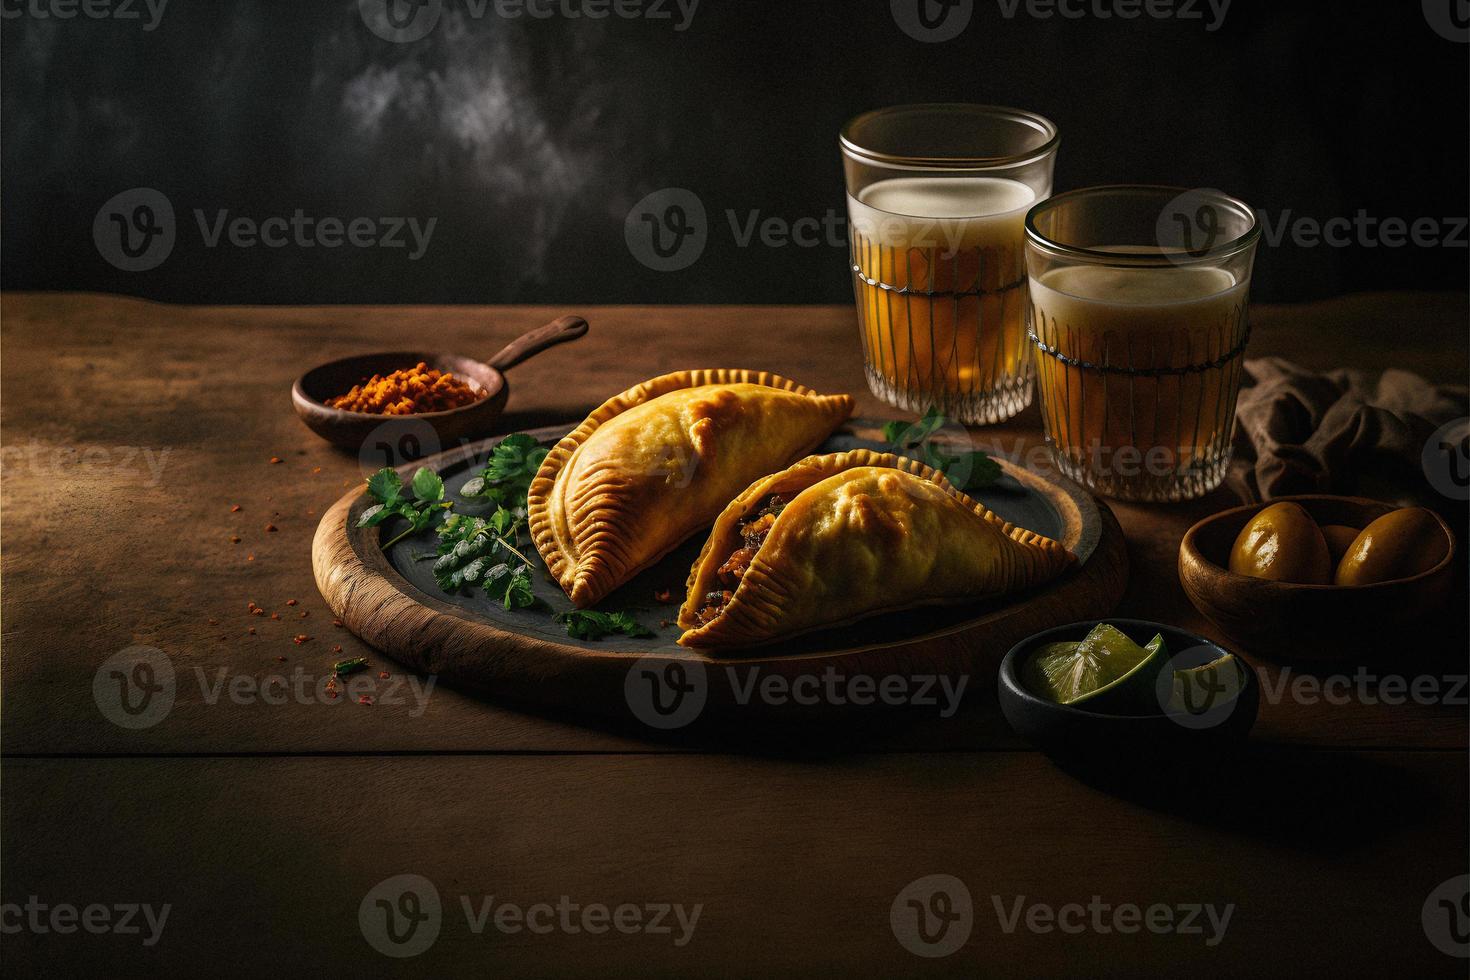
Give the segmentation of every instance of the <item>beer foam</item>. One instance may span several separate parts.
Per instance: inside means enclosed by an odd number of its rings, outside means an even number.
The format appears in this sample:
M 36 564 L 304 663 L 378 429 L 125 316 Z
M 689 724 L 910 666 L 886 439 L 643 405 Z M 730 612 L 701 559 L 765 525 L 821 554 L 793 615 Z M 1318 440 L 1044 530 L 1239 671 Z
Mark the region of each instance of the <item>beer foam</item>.
M 1025 211 L 1036 201 L 1036 194 L 1027 184 L 1004 178 L 982 177 L 920 177 L 887 179 L 868 186 L 856 198 L 848 195 L 850 218 L 856 234 L 887 247 L 928 247 L 946 249 L 981 247 L 1018 248 L 1023 239 Z

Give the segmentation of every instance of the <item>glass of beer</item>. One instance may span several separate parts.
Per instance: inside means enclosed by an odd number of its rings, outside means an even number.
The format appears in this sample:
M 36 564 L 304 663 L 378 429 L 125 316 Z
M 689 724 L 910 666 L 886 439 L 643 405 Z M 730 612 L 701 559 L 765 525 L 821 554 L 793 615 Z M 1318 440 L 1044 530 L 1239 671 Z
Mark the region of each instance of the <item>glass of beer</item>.
M 1063 193 L 1031 209 L 1025 221 L 1030 292 L 1028 338 L 1035 349 L 1037 380 L 1047 441 L 1061 471 L 1094 491 L 1127 501 L 1176 501 L 1203 496 L 1222 482 L 1230 459 L 1235 407 L 1248 335 L 1247 299 L 1259 228 L 1250 207 L 1217 191 L 1150 186 L 1109 186 Z
M 842 131 L 852 269 L 867 380 L 872 391 L 887 403 L 920 414 L 934 405 L 950 418 L 974 425 L 1005 421 L 1032 401 L 1031 360 L 1024 333 L 1027 284 L 1024 254 L 1024 217 L 1031 206 L 1049 195 L 1059 138 L 1056 126 L 1041 116 L 1015 109 L 964 104 L 925 104 L 882 109 L 854 118 Z

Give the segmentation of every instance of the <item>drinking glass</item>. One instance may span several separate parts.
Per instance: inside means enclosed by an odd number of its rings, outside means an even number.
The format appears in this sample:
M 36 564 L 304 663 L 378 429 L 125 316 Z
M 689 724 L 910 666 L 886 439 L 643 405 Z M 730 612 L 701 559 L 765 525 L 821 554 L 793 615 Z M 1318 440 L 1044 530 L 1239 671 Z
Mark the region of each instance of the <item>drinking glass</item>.
M 1199 497 L 1220 485 L 1230 459 L 1235 407 L 1248 335 L 1248 291 L 1259 231 L 1253 211 L 1242 202 L 1217 191 L 1154 186 L 1104 186 L 1063 193 L 1032 208 L 1025 219 L 1030 296 L 1027 336 L 1035 349 L 1038 385 L 1047 441 L 1061 471 L 1096 492 L 1124 500 L 1175 501 Z
M 841 133 L 848 205 L 852 274 L 868 385 L 886 403 L 917 413 L 936 406 L 948 417 L 973 425 L 1003 421 L 1025 408 L 1032 399 L 1031 361 L 1024 334 L 1027 283 L 1024 254 L 1024 218 L 1029 207 L 1050 195 L 1059 135 L 1054 124 L 1039 115 L 1010 108 L 963 104 L 924 104 L 879 109 L 851 120 Z

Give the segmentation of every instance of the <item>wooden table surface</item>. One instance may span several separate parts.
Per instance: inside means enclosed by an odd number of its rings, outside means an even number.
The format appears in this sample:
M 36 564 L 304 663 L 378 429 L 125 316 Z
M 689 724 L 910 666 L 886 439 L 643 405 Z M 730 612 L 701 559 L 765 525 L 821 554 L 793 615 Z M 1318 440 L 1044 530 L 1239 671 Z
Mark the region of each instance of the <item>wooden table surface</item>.
M 353 352 L 419 345 L 486 357 L 517 333 L 568 311 L 588 317 L 591 335 L 514 370 L 504 432 L 574 420 L 612 393 L 667 370 L 721 365 L 773 370 L 821 390 L 853 392 L 863 416 L 896 417 L 865 389 L 850 309 L 840 307 L 179 308 L 96 294 L 7 294 L 0 298 L 3 564 L 0 736 L 4 850 L 0 926 L 7 961 L 59 974 L 91 968 L 248 975 L 268 966 L 293 974 L 579 975 L 589 972 L 653 974 L 1136 975 L 1145 970 L 1224 975 L 1255 971 L 1464 975 L 1464 963 L 1435 949 L 1420 916 L 1432 889 L 1468 869 L 1467 718 L 1462 649 L 1436 704 L 1386 704 L 1371 681 L 1318 696 L 1312 676 L 1253 659 L 1267 688 L 1248 750 L 1116 786 L 1068 774 L 1009 732 L 985 678 L 949 719 L 935 712 L 861 717 L 772 733 L 754 716 L 744 737 L 689 739 L 459 692 L 407 674 L 334 625 L 312 582 L 309 548 L 318 515 L 361 478 L 362 462 L 318 442 L 291 413 L 288 385 L 304 366 Z M 1312 367 L 1408 367 L 1435 381 L 1465 382 L 1466 296 L 1375 293 L 1304 306 L 1255 308 L 1251 355 L 1281 354 Z M 1192 522 L 1234 501 L 1226 492 L 1172 508 L 1111 504 L 1129 539 L 1130 588 L 1117 611 L 1215 635 L 1183 597 L 1174 569 L 1179 539 Z M 933 874 L 957 877 L 972 897 L 969 939 L 945 958 L 919 957 L 899 941 L 889 915 L 908 916 L 906 885 Z M 1076 932 L 1010 923 L 1018 896 L 1040 916 L 1071 904 L 1233 908 L 1225 935 L 1111 929 L 1107 911 Z M 403 873 L 428 879 L 442 902 L 439 936 L 416 958 L 386 958 L 369 941 L 379 883 Z M 481 910 L 556 904 L 700 907 L 692 932 L 580 927 L 575 911 L 544 930 L 498 928 Z M 135 645 L 160 649 L 174 671 L 172 708 L 145 728 L 116 724 L 106 660 Z M 65 905 L 170 905 L 159 937 L 66 928 Z M 319 693 L 333 660 L 368 655 L 374 705 Z M 1035 407 L 1008 424 L 974 431 L 981 446 L 1015 454 L 1041 441 Z

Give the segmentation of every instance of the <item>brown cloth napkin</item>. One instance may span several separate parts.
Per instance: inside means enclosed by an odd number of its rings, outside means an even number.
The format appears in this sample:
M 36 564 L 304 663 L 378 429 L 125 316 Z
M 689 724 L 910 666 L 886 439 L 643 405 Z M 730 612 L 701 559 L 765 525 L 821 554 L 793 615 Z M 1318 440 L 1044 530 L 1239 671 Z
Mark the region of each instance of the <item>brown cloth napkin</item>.
M 1375 378 L 1366 372 L 1342 369 L 1319 374 L 1277 357 L 1245 361 L 1246 381 L 1237 401 L 1236 466 L 1232 481 L 1248 500 L 1266 500 L 1290 494 L 1331 493 L 1355 495 L 1407 505 L 1420 504 L 1443 510 L 1450 501 L 1432 486 L 1424 471 L 1423 455 L 1427 440 L 1442 426 L 1459 419 L 1459 430 L 1449 437 L 1453 442 L 1465 439 L 1470 426 L 1466 387 L 1432 385 L 1417 374 L 1391 368 Z

